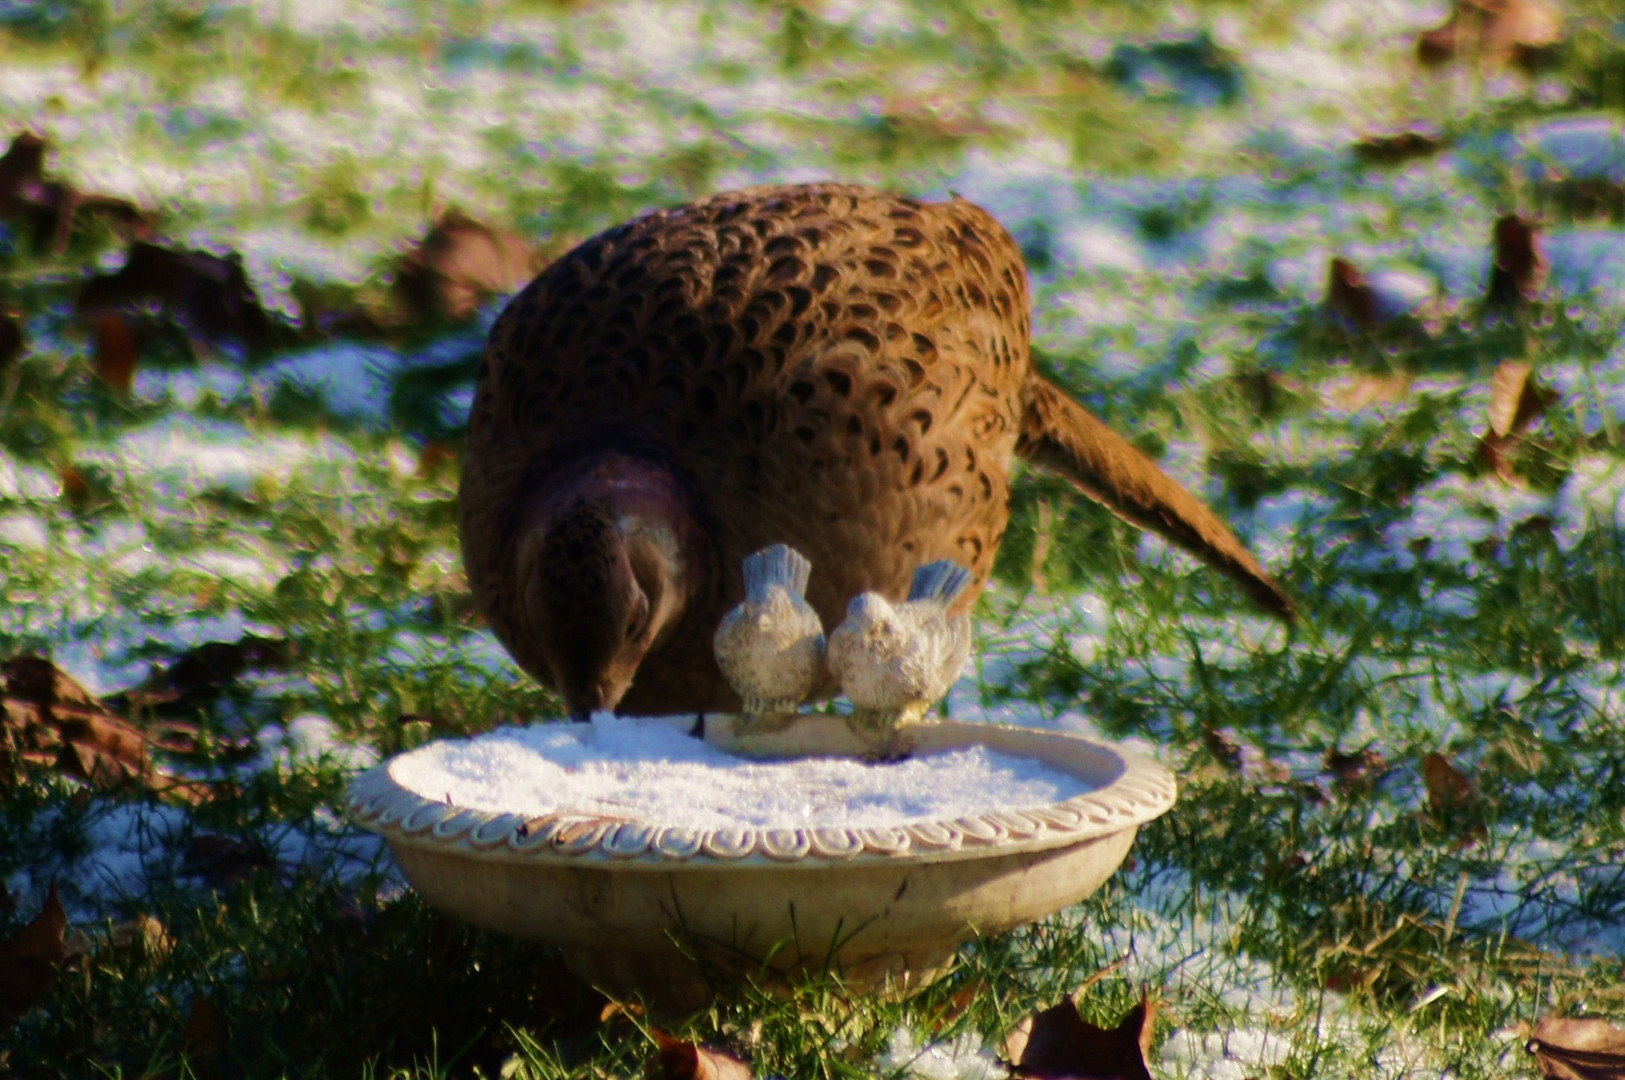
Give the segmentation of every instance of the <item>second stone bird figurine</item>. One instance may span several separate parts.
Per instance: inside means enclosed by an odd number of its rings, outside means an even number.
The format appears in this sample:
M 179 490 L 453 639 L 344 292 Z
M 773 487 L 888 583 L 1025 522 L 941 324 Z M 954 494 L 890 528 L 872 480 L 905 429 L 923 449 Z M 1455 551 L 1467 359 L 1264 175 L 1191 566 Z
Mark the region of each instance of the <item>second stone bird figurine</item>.
M 895 745 L 894 736 L 900 727 L 920 721 L 933 704 L 944 697 L 961 673 L 971 650 L 972 631 L 968 614 L 951 614 L 951 609 L 974 581 L 969 570 L 944 559 L 917 569 L 906 602 L 894 605 L 877 593 L 865 593 L 851 600 L 845 620 L 828 636 L 828 665 L 854 709 L 848 725 L 876 751 L 887 755 Z
M 741 698 L 745 730 L 773 731 L 787 726 L 824 676 L 826 640 L 821 620 L 804 598 L 811 568 L 806 558 L 781 543 L 750 556 L 743 561 L 745 600 L 724 617 L 714 636 L 714 652 L 721 671 Z

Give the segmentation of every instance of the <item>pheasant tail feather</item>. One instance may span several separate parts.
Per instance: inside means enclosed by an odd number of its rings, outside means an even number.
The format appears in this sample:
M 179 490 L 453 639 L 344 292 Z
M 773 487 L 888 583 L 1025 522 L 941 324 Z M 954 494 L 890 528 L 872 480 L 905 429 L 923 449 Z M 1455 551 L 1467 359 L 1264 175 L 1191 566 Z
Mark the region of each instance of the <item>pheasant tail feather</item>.
M 1042 376 L 1034 375 L 1030 381 L 1031 395 L 1025 411 L 1017 453 L 1028 461 L 1057 473 L 1131 523 L 1154 530 L 1236 581 L 1260 607 L 1289 621 L 1296 616 L 1292 602 L 1233 533 L 1213 512 L 1166 474 L 1155 463 Z

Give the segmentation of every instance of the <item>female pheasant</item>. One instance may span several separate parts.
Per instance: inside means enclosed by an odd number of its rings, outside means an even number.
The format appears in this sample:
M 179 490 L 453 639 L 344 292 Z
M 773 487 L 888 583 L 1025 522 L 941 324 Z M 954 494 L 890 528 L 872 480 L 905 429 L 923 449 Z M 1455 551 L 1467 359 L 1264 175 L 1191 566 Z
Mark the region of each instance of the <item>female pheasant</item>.
M 608 707 L 631 714 L 738 708 L 710 650 L 718 622 L 743 597 L 743 557 L 774 544 L 788 544 L 813 563 L 807 598 L 826 626 L 837 625 L 850 598 L 868 590 L 901 600 L 917 567 L 945 558 L 969 567 L 975 579 L 955 608 L 967 611 L 985 583 L 1007 523 L 1012 456 L 1054 470 L 1131 522 L 1152 528 L 1234 578 L 1264 608 L 1290 617 L 1291 603 L 1224 524 L 1199 501 L 1035 370 L 1029 358 L 1029 298 L 1023 257 L 1005 229 L 966 200 L 933 205 L 856 186 L 817 184 L 749 189 L 658 212 L 610 229 L 559 259 L 513 299 L 492 329 L 473 402 L 460 495 L 462 552 L 477 606 L 524 669 L 560 694 L 573 716 Z

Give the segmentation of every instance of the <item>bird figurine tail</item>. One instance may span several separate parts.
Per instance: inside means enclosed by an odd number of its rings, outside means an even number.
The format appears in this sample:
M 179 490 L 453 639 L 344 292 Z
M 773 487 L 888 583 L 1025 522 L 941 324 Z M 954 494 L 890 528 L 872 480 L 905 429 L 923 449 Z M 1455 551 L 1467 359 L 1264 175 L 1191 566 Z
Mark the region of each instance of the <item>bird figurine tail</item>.
M 747 596 L 753 600 L 764 600 L 768 590 L 775 586 L 783 587 L 796 597 L 804 597 L 810 577 L 811 563 L 798 552 L 784 544 L 775 544 L 743 559 L 743 573 Z
M 1252 600 L 1263 609 L 1290 622 L 1296 617 L 1292 602 L 1233 533 L 1211 510 L 1164 472 L 1155 463 L 1042 376 L 1035 376 L 1031 382 L 1017 453 L 1033 463 L 1057 473 L 1132 524 L 1154 530 L 1237 582 Z
M 938 600 L 944 608 L 950 607 L 974 580 L 970 570 L 950 560 L 940 560 L 920 567 L 914 572 L 907 600 L 911 602 L 926 600 Z

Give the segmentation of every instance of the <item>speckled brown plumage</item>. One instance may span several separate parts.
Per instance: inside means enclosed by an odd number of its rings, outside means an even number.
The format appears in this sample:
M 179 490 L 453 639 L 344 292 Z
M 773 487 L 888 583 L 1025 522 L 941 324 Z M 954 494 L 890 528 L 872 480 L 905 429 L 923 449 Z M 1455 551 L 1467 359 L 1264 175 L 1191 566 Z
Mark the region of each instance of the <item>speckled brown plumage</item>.
M 1029 295 L 1021 254 L 1002 226 L 970 202 L 927 204 L 858 187 L 812 185 L 747 189 L 639 218 L 582 243 L 515 297 L 492 330 L 471 415 L 461 497 L 464 558 L 477 603 L 522 667 L 562 692 L 575 712 L 606 703 L 634 713 L 737 707 L 710 653 L 713 631 L 742 594 L 741 560 L 772 543 L 788 543 L 813 563 L 808 598 L 828 627 L 838 623 L 849 599 L 868 589 L 901 599 L 917 566 L 939 559 L 956 560 L 976 575 L 962 608 L 981 591 L 1008 521 L 1009 467 L 1016 452 L 1063 474 L 1131 520 L 1158 529 L 1240 580 L 1266 607 L 1289 611 L 1286 600 L 1228 530 L 1194 498 L 1034 371 L 1029 358 Z M 575 542 L 608 520 L 637 532 L 626 560 L 605 569 L 603 552 Z M 631 582 L 649 596 L 643 611 L 621 596 L 594 627 L 595 592 L 624 593 Z M 594 679 L 612 656 L 636 678 Z M 578 596 L 553 596 L 583 566 Z M 582 644 L 593 636 L 623 641 L 620 650 Z M 567 533 L 572 543 L 538 539 L 553 529 Z

